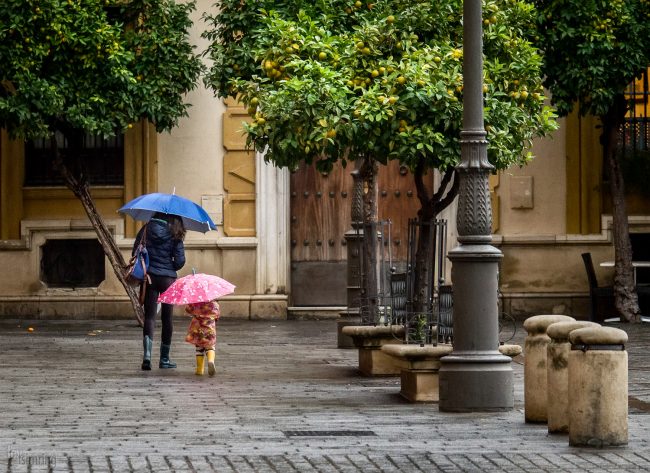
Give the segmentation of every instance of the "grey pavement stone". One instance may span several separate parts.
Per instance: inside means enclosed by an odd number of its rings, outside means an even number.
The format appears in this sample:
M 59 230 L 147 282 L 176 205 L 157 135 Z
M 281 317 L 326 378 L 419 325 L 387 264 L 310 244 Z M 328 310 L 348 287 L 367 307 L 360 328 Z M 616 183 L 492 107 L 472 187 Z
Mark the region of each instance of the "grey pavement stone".
M 179 367 L 175 370 L 140 371 L 141 330 L 127 321 L 0 321 L 2 360 L 0 367 L 0 472 L 54 471 L 71 472 L 393 472 L 629 472 L 650 470 L 650 356 L 646 347 L 650 344 L 650 327 L 646 324 L 634 326 L 618 325 L 629 333 L 629 446 L 596 450 L 569 447 L 567 435 L 548 435 L 546 425 L 524 423 L 522 357 L 514 359 L 515 409 L 509 412 L 456 414 L 439 412 L 436 404 L 407 404 L 398 394 L 400 385 L 398 377 L 364 378 L 357 373 L 357 350 L 336 349 L 336 321 L 220 321 L 217 350 L 217 374 L 214 378 L 194 376 L 194 348 L 182 341 L 187 319 L 177 319 L 172 355 Z M 522 344 L 525 332 L 519 327 L 514 343 Z M 157 353 L 159 338 L 157 333 L 153 352 Z

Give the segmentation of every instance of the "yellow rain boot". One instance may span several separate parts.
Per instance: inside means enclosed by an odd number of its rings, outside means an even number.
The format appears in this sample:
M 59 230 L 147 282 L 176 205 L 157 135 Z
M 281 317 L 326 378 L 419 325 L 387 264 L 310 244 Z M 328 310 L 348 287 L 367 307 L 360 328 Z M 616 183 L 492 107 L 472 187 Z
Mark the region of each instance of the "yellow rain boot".
M 216 372 L 214 363 L 215 357 L 215 350 L 213 349 L 207 349 L 206 354 L 208 362 L 208 372 L 210 376 L 214 376 Z
M 204 374 L 204 365 L 205 357 L 203 353 L 197 353 L 196 356 L 196 369 L 195 374 L 201 376 Z

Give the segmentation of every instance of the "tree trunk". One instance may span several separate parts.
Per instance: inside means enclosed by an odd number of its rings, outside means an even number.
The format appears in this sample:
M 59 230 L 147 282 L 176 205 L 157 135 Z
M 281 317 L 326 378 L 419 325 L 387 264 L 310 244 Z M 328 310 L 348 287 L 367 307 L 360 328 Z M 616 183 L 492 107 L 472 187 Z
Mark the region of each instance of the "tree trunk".
M 622 321 L 633 322 L 641 322 L 640 312 L 634 279 L 634 272 L 632 262 L 632 249 L 629 234 L 628 218 L 626 207 L 624 181 L 618 155 L 618 136 L 619 128 L 623 124 L 626 111 L 626 103 L 624 97 L 621 95 L 606 115 L 601 118 L 603 125 L 603 136 L 604 158 L 609 174 L 613 221 L 613 237 L 615 252 L 615 265 L 614 288 L 615 306 Z
M 363 184 L 363 220 L 364 228 L 363 251 L 364 284 L 362 290 L 365 294 L 366 303 L 368 312 L 366 317 L 375 323 L 379 322 L 378 310 L 379 304 L 378 297 L 379 283 L 378 252 L 379 248 L 377 236 L 378 208 L 378 164 L 372 159 L 364 156 L 360 171 Z
M 435 266 L 435 255 L 432 250 L 431 245 L 435 236 L 433 222 L 438 214 L 453 202 L 458 190 L 457 179 L 454 178 L 455 171 L 451 169 L 444 174 L 438 190 L 431 196 L 424 184 L 424 163 L 418 163 L 414 173 L 414 181 L 421 207 L 417 214 L 420 224 L 417 236 L 413 287 L 414 311 L 426 313 L 430 308 L 429 296 L 433 291 L 433 273 Z
M 417 166 L 414 173 L 414 179 L 417 195 L 421 206 L 418 212 L 418 218 L 419 224 L 415 232 L 417 236 L 413 278 L 413 311 L 420 313 L 425 313 L 429 311 L 431 302 L 428 296 L 432 294 L 432 274 L 435 266 L 435 257 L 432 253 L 431 242 L 432 244 L 433 221 L 435 218 L 434 209 L 431 204 L 432 196 L 430 196 L 424 183 L 424 166 L 421 161 Z
M 125 289 L 133 307 L 135 318 L 139 325 L 143 327 L 144 317 L 143 308 L 139 301 L 139 293 L 137 288 L 127 283 L 124 274 L 126 263 L 103 219 L 97 210 L 91 195 L 87 179 L 79 172 L 79 176 L 75 176 L 68 168 L 61 157 L 55 138 L 51 139 L 55 163 L 67 186 L 80 201 L 96 233 L 98 239 L 118 279 Z M 74 138 L 69 137 L 69 143 L 73 144 Z

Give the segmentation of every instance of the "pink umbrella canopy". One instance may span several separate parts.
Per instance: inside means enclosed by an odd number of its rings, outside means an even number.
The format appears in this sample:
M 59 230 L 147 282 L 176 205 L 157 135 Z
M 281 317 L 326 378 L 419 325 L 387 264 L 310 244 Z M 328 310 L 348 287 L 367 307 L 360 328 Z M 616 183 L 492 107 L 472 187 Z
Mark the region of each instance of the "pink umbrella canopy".
M 159 297 L 158 302 L 170 304 L 180 305 L 201 302 L 207 302 L 220 297 L 233 293 L 236 286 L 218 276 L 201 273 L 194 273 L 178 279 L 164 292 Z

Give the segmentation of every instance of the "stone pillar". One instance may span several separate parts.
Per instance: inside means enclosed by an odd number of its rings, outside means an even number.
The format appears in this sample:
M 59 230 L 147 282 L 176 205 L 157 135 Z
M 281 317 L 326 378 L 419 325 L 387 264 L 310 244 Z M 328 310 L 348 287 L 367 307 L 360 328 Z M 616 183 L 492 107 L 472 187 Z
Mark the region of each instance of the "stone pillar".
M 599 447 L 625 445 L 628 443 L 628 357 L 624 347 L 628 337 L 624 331 L 610 327 L 591 327 L 574 330 L 569 334 L 571 349 L 569 356 L 568 378 L 569 386 L 569 442 L 570 446 L 589 447 Z
M 361 294 L 361 256 L 362 242 L 364 237 L 363 222 L 363 186 L 362 177 L 357 169 L 351 172 L 353 179 L 353 190 L 351 202 L 351 221 L 352 229 L 345 233 L 347 253 L 347 262 L 348 266 L 347 277 L 347 304 L 348 310 L 354 309 L 358 312 Z
M 288 169 L 282 169 L 265 162 L 263 154 L 256 153 L 256 170 L 257 196 L 255 200 L 256 206 L 256 229 L 258 241 L 258 246 L 256 254 L 257 273 L 256 290 L 257 294 L 285 294 L 289 292 L 290 257 L 289 250 L 290 246 L 289 239 L 289 196 L 290 178 Z
M 525 406 L 525 422 L 547 422 L 547 349 L 550 339 L 546 333 L 547 327 L 554 323 L 576 321 L 571 317 L 560 315 L 539 315 L 525 319 L 524 326 L 528 333 L 524 347 L 524 384 Z
M 590 327 L 600 327 L 597 323 L 585 321 L 552 323 L 547 329 L 547 334 L 550 339 L 547 349 L 547 409 L 548 433 L 564 433 L 568 432 L 569 423 L 568 402 L 569 389 L 568 380 L 568 359 L 571 346 L 568 338 L 571 331 L 581 328 Z

